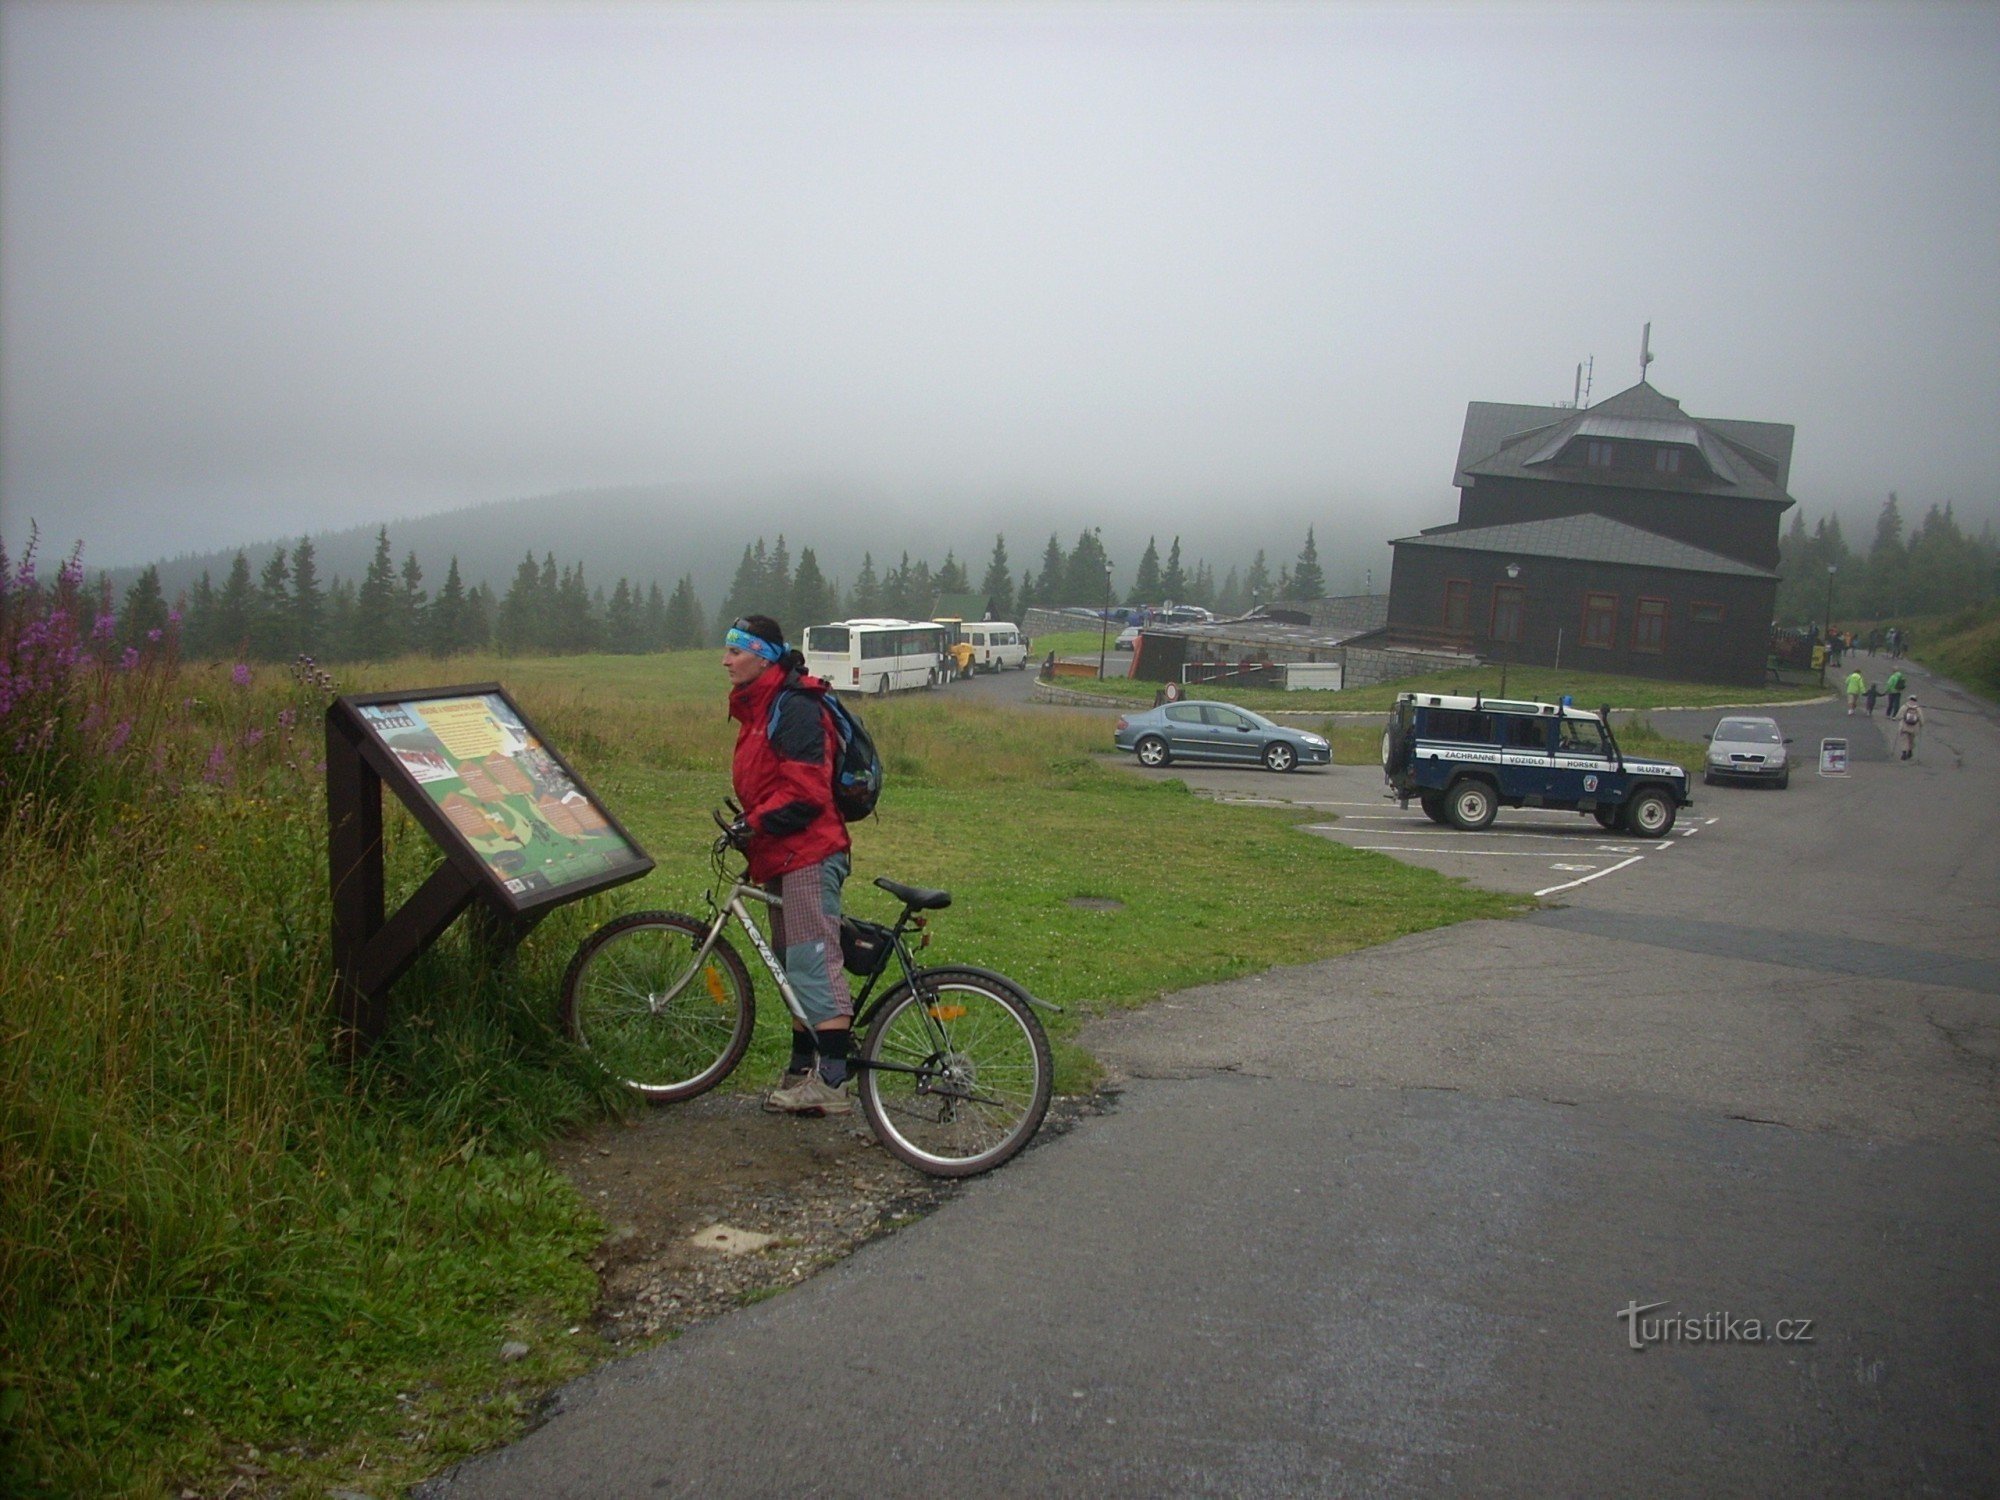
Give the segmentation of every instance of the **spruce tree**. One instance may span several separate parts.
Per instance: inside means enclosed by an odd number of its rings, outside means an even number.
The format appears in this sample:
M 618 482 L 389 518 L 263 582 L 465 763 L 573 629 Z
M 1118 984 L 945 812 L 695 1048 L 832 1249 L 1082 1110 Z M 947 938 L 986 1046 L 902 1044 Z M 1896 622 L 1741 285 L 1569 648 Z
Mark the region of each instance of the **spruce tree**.
M 1067 601 L 1062 597 L 1065 588 L 1068 558 L 1056 535 L 1052 532 L 1048 542 L 1036 581 L 1033 602 L 1050 609 L 1060 609 L 1066 602 L 1083 603 L 1083 600 Z
M 213 635 L 216 619 L 217 597 L 209 571 L 205 569 L 191 591 L 181 630 L 182 656 L 192 659 L 212 659 L 217 654 L 213 645 Z M 0 580 L 5 578 L 4 559 L 0 559 Z M 4 601 L 0 601 L 0 623 L 4 623 Z
M 1133 606 L 1156 604 L 1162 599 L 1161 587 L 1162 583 L 1159 556 L 1155 538 L 1149 535 L 1147 546 L 1136 571 L 1132 588 L 1125 602 Z
M 1318 561 L 1313 528 L 1309 527 L 1307 537 L 1292 573 L 1292 596 L 1302 600 L 1312 600 L 1326 597 L 1325 577 Z
M 401 585 L 397 592 L 394 613 L 397 624 L 396 650 L 399 655 L 420 649 L 422 642 L 422 624 L 427 592 L 422 586 L 423 573 L 412 549 L 407 555 L 401 570 Z
M 1108 579 L 1109 565 L 1099 532 L 1092 527 L 1081 532 L 1069 556 L 1064 573 L 1065 602 L 1103 610 L 1113 597 Z
M 666 648 L 668 642 L 667 605 L 657 580 L 650 583 L 641 615 L 640 631 L 645 652 L 656 652 Z
M 168 622 L 168 607 L 163 594 L 157 566 L 149 564 L 130 587 L 125 597 L 115 637 L 121 647 L 145 653 L 163 649 Z
M 250 636 L 255 612 L 255 598 L 246 554 L 240 549 L 233 558 L 228 576 L 218 595 L 214 629 L 209 649 L 216 658 L 248 657 L 251 650 Z
M 1015 603 L 1004 536 L 996 535 L 995 545 L 979 590 L 987 599 L 996 619 L 1015 620 Z
M 802 640 L 805 627 L 827 623 L 834 619 L 836 606 L 831 590 L 821 573 L 813 548 L 802 549 L 797 569 L 792 581 L 790 604 L 793 616 L 785 620 L 787 627 L 797 639 Z
M 639 604 L 625 578 L 620 576 L 605 609 L 604 644 L 606 651 L 622 654 L 635 654 L 643 650 Z
M 882 591 L 872 559 L 872 553 L 864 553 L 864 560 L 849 595 L 848 605 L 851 618 L 880 617 L 883 613 Z
M 498 649 L 505 654 L 520 654 L 538 649 L 542 632 L 542 609 L 539 571 L 532 556 L 529 552 L 519 565 L 514 579 L 500 607 L 494 627 Z
M 287 660 L 294 655 L 292 605 L 289 582 L 289 562 L 285 548 L 279 547 L 262 570 L 253 606 L 251 633 L 252 654 L 259 660 L 270 662 Z
M 1188 581 L 1182 564 L 1180 537 L 1174 536 L 1166 566 L 1161 576 L 1160 587 L 1163 600 L 1178 604 L 1187 602 Z
M 398 653 L 402 644 L 400 591 L 385 526 L 379 529 L 374 552 L 357 592 L 350 639 L 353 657 L 369 662 L 386 661 Z
M 937 572 L 934 581 L 938 594 L 964 594 L 970 592 L 970 584 L 964 566 L 956 560 L 952 551 L 948 550 L 946 559 Z
M 677 584 L 673 594 L 666 606 L 666 646 L 673 650 L 694 649 L 702 644 L 704 635 L 702 613 L 694 590 L 691 574 L 684 574 Z
M 492 623 L 497 611 L 494 593 L 490 586 L 483 581 L 467 592 L 465 613 L 460 637 L 464 650 L 474 652 L 487 650 L 492 640 Z
M 315 548 L 309 537 L 301 536 L 291 556 L 291 623 L 293 652 L 317 657 L 321 653 L 325 628 L 325 598 L 317 571 Z
M 765 606 L 767 559 L 764 541 L 760 536 L 753 546 L 746 546 L 738 568 L 724 599 L 723 618 L 730 621 L 755 613 L 771 613 Z
M 447 657 L 466 649 L 464 638 L 467 602 L 455 553 L 450 559 L 446 579 L 424 615 L 424 647 L 432 656 Z
M 792 613 L 791 593 L 793 585 L 788 550 L 784 536 L 781 532 L 765 562 L 761 612 L 768 614 L 790 628 Z
M 1243 581 L 1242 594 L 1245 603 L 1253 607 L 1271 602 L 1273 596 L 1272 584 L 1268 571 L 1264 549 L 1259 549 Z

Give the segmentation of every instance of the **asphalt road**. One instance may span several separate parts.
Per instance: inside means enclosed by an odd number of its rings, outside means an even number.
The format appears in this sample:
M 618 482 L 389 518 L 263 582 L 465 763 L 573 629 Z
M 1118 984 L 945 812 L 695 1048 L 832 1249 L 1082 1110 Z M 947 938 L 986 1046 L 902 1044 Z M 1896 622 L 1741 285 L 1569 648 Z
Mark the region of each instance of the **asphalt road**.
M 1788 793 L 1704 790 L 1683 832 L 1628 865 L 1591 824 L 1503 812 L 1495 832 L 1444 839 L 1422 818 L 1382 821 L 1375 773 L 1189 773 L 1224 790 L 1331 802 L 1326 837 L 1427 845 L 1393 853 L 1509 890 L 1540 889 L 1584 863 L 1605 870 L 1521 921 L 1465 924 L 1353 955 L 1193 991 L 1093 1027 L 1085 1040 L 1123 1079 L 1115 1107 L 963 1190 L 948 1206 L 799 1288 L 569 1386 L 540 1430 L 445 1477 L 429 1493 L 446 1496 L 863 1495 L 1756 1494 L 1992 1494 L 2000 1467 L 2000 901 L 2000 727 L 1918 683 L 1933 724 L 1915 762 L 1857 754 L 1846 779 L 1796 776 Z M 1820 708 L 1781 716 L 1800 743 L 1862 724 Z

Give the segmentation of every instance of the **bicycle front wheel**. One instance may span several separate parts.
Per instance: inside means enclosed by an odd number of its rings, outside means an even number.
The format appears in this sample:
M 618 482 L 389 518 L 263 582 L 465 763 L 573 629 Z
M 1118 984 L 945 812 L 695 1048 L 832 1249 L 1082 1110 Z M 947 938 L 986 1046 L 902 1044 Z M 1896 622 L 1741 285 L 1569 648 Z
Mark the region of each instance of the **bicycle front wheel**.
M 966 1177 L 990 1170 L 1011 1158 L 1034 1136 L 1050 1103 L 1053 1070 L 1047 1037 L 1022 992 L 1003 976 L 967 968 L 920 969 L 886 996 L 862 1046 L 859 1093 L 869 1124 L 890 1153 L 921 1172 L 940 1177 Z
M 614 1077 L 654 1103 L 691 1099 L 713 1087 L 734 1069 L 750 1043 L 755 1021 L 754 995 L 749 975 L 736 951 L 720 940 L 697 962 L 709 925 L 677 912 L 640 912 L 614 920 L 587 938 L 572 961 L 562 984 L 561 1015 L 565 1032 Z

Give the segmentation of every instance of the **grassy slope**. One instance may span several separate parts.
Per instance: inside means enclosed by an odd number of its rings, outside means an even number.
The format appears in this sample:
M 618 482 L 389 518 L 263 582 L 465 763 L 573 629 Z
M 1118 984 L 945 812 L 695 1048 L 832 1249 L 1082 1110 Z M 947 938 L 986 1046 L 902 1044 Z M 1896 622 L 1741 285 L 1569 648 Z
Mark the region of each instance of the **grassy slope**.
M 324 1054 L 328 993 L 323 823 L 309 716 L 279 759 L 233 785 L 192 779 L 174 801 L 107 808 L 57 851 L 18 824 L 0 828 L 0 970 L 13 977 L 0 1001 L 0 1344 L 0 1413 L 13 1439 L 0 1459 L 0 1488 L 23 1493 L 137 1493 L 220 1484 L 253 1443 L 276 1474 L 381 1491 L 513 1429 L 531 1394 L 596 1357 L 588 1336 L 569 1336 L 593 1293 L 583 1255 L 597 1227 L 534 1152 L 534 1142 L 618 1104 L 550 1025 L 560 972 L 589 926 L 622 909 L 695 904 L 706 881 L 707 810 L 725 794 L 730 739 L 714 652 L 661 657 L 399 663 L 349 675 L 345 689 L 500 679 L 661 863 L 645 881 L 563 908 L 533 932 L 514 970 L 488 976 L 455 931 L 396 988 L 393 1027 L 365 1072 L 352 1078 Z M 1083 1017 L 1177 987 L 1338 952 L 1436 924 L 1510 910 L 1506 900 L 1299 832 L 1278 812 L 1222 808 L 1107 767 L 1101 714 L 1014 713 L 926 693 L 867 706 L 891 778 L 882 816 L 858 828 L 854 909 L 886 916 L 890 902 L 867 883 L 878 872 L 955 891 L 930 955 L 999 967 L 1071 1010 L 1056 1026 L 1063 1087 L 1087 1086 L 1092 1066 L 1066 1039 Z M 390 817 L 391 907 L 414 888 L 437 857 L 408 818 Z M 763 1055 L 738 1076 L 752 1086 L 773 1067 L 784 1023 L 767 1003 Z M 298 699 L 268 678 L 245 692 L 246 715 Z M 502 1367 L 493 1354 L 506 1336 L 534 1347 L 527 1361 Z M 1073 896 L 1114 896 L 1117 912 L 1073 908 Z M 392 1455 L 392 1471 L 355 1469 L 360 1454 Z M 226 695 L 204 679 L 189 703 Z
M 1920 660 L 1969 689 L 1991 699 L 2000 700 L 2000 601 L 1993 601 L 1980 608 L 1964 610 L 1944 620 L 1916 622 L 1916 639 L 1920 642 L 1916 654 Z

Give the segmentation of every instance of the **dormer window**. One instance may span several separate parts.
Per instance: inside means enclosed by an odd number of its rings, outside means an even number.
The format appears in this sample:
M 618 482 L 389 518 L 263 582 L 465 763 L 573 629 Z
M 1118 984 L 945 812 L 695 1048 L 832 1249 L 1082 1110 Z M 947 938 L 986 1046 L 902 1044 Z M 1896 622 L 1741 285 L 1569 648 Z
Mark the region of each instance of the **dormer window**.
M 1592 440 L 1587 443 L 1586 460 L 1589 467 L 1608 468 L 1614 467 L 1616 453 L 1615 444 L 1609 441 Z
M 1655 450 L 1654 459 L 1654 468 L 1657 473 L 1665 475 L 1679 474 L 1682 470 L 1683 451 L 1676 447 L 1660 447 Z

